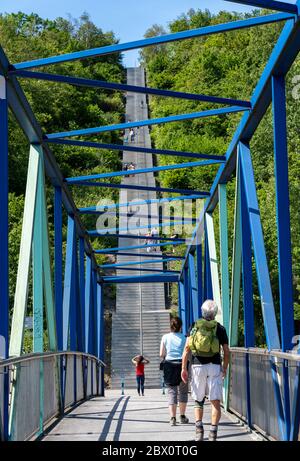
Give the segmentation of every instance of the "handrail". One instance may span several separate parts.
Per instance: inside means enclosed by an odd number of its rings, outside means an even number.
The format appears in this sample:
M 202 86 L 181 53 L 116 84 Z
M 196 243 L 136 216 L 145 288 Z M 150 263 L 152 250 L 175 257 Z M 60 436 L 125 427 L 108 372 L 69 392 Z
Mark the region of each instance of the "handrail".
M 0 360 L 0 367 L 5 367 L 19 363 L 41 358 L 53 357 L 65 355 L 71 355 L 82 356 L 96 360 L 98 364 L 102 367 L 106 367 L 106 364 L 102 360 L 95 356 L 91 354 L 86 353 L 77 351 L 64 351 L 52 352 L 48 352 L 40 353 L 34 353 L 26 354 L 22 356 L 18 357 L 13 357 L 4 360 Z
M 267 349 L 255 348 L 232 347 L 231 348 L 230 346 L 230 351 L 233 352 L 237 352 L 255 355 L 280 358 L 288 360 L 293 360 L 299 362 L 300 362 L 300 354 L 296 354 L 289 352 L 283 352 L 279 350 L 274 350 L 268 351 Z

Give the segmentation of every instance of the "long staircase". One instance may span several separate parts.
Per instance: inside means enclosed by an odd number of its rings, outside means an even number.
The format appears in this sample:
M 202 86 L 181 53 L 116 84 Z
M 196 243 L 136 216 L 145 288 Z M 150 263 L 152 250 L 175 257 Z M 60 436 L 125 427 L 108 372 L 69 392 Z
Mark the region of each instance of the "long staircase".
M 113 315 L 112 326 L 112 389 L 120 388 L 123 380 L 126 389 L 136 387 L 135 370 L 131 362 L 132 357 L 142 352 L 150 361 L 145 370 L 146 379 L 145 384 L 147 388 L 159 388 L 161 384 L 159 349 L 162 335 L 169 331 L 169 314 L 165 307 L 164 283 L 156 283 L 135 284 L 118 284 L 116 296 L 116 311 Z M 152 205 L 133 206 L 127 209 L 132 215 L 126 217 L 126 208 L 120 208 L 120 228 L 138 226 L 148 225 L 148 214 L 156 217 L 150 221 L 154 226 L 158 221 L 158 206 Z M 129 92 L 127 96 L 126 111 L 127 122 L 148 119 L 147 103 L 145 96 Z M 151 154 L 128 152 L 123 152 L 123 164 L 135 164 L 135 169 L 149 168 L 153 166 L 153 159 Z M 120 203 L 153 199 L 157 198 L 156 193 L 147 191 L 121 189 L 120 196 Z M 134 185 L 155 186 L 155 175 L 147 173 L 123 178 L 122 184 Z M 151 272 L 141 272 L 140 268 L 155 269 L 162 269 L 162 263 L 128 266 L 135 270 L 117 270 L 117 276 L 130 276 L 151 274 Z M 148 127 L 143 127 L 136 131 L 134 141 L 127 140 L 132 145 L 143 147 L 152 147 Z M 127 73 L 127 84 L 132 85 L 145 86 L 144 70 L 140 68 L 128 68 Z M 139 255 L 146 253 L 145 249 L 128 250 L 135 253 L 137 257 L 118 255 L 117 262 L 122 263 L 133 261 L 142 261 L 146 258 Z M 143 244 L 144 240 L 119 238 L 119 247 L 130 247 Z M 139 231 L 129 230 L 128 233 L 137 234 Z M 146 235 L 147 229 L 141 231 L 141 235 Z M 159 250 L 152 255 L 162 255 Z

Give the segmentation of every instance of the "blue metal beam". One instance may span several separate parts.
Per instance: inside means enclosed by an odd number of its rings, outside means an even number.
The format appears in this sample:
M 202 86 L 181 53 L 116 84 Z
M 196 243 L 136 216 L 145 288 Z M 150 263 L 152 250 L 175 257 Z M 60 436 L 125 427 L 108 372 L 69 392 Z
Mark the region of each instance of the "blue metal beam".
M 102 284 L 98 284 L 97 289 L 97 299 L 98 307 L 97 305 L 98 321 L 98 329 L 97 334 L 99 347 L 98 352 L 98 356 L 100 360 L 104 361 L 105 353 L 105 327 L 104 304 L 104 292 Z M 98 393 L 100 396 L 104 396 L 104 368 L 100 366 L 99 375 L 99 384 Z
M 104 211 L 88 211 L 84 213 L 86 214 L 97 215 L 101 215 L 105 214 L 105 216 L 122 217 L 126 217 L 128 218 L 134 215 L 140 219 L 146 219 L 150 220 L 159 218 L 160 222 L 162 222 L 166 220 L 166 219 L 170 220 L 170 224 L 180 224 L 184 222 L 184 224 L 194 224 L 198 221 L 197 220 L 196 218 L 189 218 L 182 216 L 163 216 L 165 215 L 158 216 L 158 214 L 153 215 L 151 214 L 142 214 L 137 211 L 133 212 L 128 211 L 123 213 L 121 212 L 115 213 L 117 212 L 110 211 L 112 212 Z M 175 221 L 180 221 L 180 223 L 176 223 Z
M 180 272 L 181 271 L 167 270 L 153 269 L 135 268 L 119 267 L 115 270 L 119 271 L 120 270 L 128 271 L 145 272 L 151 272 L 165 274 L 179 274 Z
M 285 81 L 284 76 L 273 76 L 272 80 L 273 100 L 274 147 L 274 162 L 276 193 L 277 241 L 278 239 L 278 261 L 280 304 L 281 331 L 282 351 L 292 350 L 292 339 L 294 335 L 294 317 L 293 294 L 292 257 L 291 245 L 289 185 L 288 166 L 287 134 L 286 113 Z
M 58 350 L 63 350 L 63 281 L 63 267 L 62 244 L 62 194 L 61 187 L 57 186 L 54 190 L 54 243 L 55 265 L 55 274 L 54 278 L 55 288 L 55 304 L 56 322 L 57 342 L 57 346 Z
M 217 109 L 213 109 L 199 112 L 190 113 L 158 118 L 118 124 L 88 128 L 49 134 L 45 135 L 48 140 L 78 136 L 83 136 L 119 130 L 124 130 L 132 128 L 157 125 L 166 123 L 170 123 L 216 116 L 245 111 L 249 111 L 250 110 L 236 106 L 231 106 Z
M 227 157 L 220 155 L 206 154 L 190 152 L 176 151 L 171 150 L 146 148 L 146 147 L 133 146 L 125 144 L 121 145 L 105 143 L 101 143 L 88 141 L 83 141 L 71 139 L 53 139 L 53 140 L 45 138 L 43 142 L 48 143 L 62 145 L 69 145 L 79 147 L 83 147 L 97 149 L 104 149 L 121 151 L 125 151 L 137 153 L 147 153 L 157 155 L 162 155 L 184 157 L 197 158 L 217 160 L 225 160 Z
M 77 237 L 75 232 L 74 247 L 73 246 L 72 264 L 72 295 L 70 305 L 70 316 L 69 347 L 70 350 L 75 351 L 79 350 L 78 347 L 78 326 L 80 322 L 78 318 L 78 299 L 77 295 L 78 291 L 77 284 L 78 286 L 78 258 Z M 76 396 L 74 392 L 74 400 Z M 76 393 L 75 385 L 74 390 Z
M 85 257 L 84 240 L 81 236 L 79 239 L 79 293 L 80 299 L 81 313 L 82 333 L 83 351 L 85 351 Z
M 0 274 L 0 359 L 8 359 L 9 350 L 8 352 L 9 345 L 9 263 L 8 252 L 9 244 L 8 237 L 9 233 L 8 214 L 8 180 L 9 176 L 8 171 L 8 108 L 6 82 L 4 76 L 0 75 L 0 168 L 0 201 L 1 205 L 0 224 L 0 253 L 1 257 Z M 1 423 L 2 427 L 1 432 L 2 439 L 8 440 L 8 429 L 9 389 L 9 372 L 3 375 L 3 391 L 1 406 L 3 410 L 1 417 Z
M 161 263 L 166 262 L 174 261 L 177 259 L 175 258 L 163 258 L 165 259 L 155 260 L 135 261 L 125 262 L 125 261 L 121 263 L 109 264 L 100 265 L 97 267 L 102 268 L 112 268 L 124 266 L 138 265 L 153 264 Z
M 298 14 L 298 10 L 297 6 L 293 4 L 280 1 L 270 0 L 224 0 L 233 3 L 244 4 L 242 5 L 252 6 L 260 8 L 275 10 L 285 12 L 287 13 Z
M 171 34 L 167 34 L 122 44 L 111 45 L 103 47 L 56 56 L 24 62 L 18 63 L 12 66 L 11 70 L 16 69 L 18 70 L 44 66 L 60 63 L 110 54 L 115 53 L 120 53 L 131 50 L 145 47 L 155 45 L 204 36 L 251 27 L 280 21 L 284 21 L 292 17 L 291 15 L 279 13 L 236 21 L 228 23 L 215 25 Z
M 257 197 L 252 163 L 249 145 L 245 143 L 240 142 L 239 153 L 241 172 L 241 177 L 245 187 L 245 194 L 249 218 L 254 253 L 256 265 L 256 269 L 261 302 L 267 344 L 268 350 L 276 349 L 280 349 L 280 342 L 274 306 L 266 255 L 263 234 Z
M 10 71 L 8 75 L 14 75 L 18 77 L 25 78 L 44 80 L 60 83 L 66 83 L 71 85 L 88 87 L 91 88 L 101 88 L 111 90 L 155 95 L 163 97 L 167 97 L 190 100 L 208 102 L 218 104 L 236 105 L 240 107 L 251 108 L 251 103 L 248 101 L 225 98 L 200 94 L 196 94 L 174 91 L 130 85 L 104 81 L 87 79 L 77 77 L 37 72 L 24 71 L 20 70 L 21 71 Z
M 98 206 L 94 206 L 83 208 L 78 209 L 79 213 L 86 213 L 86 214 L 95 212 L 100 213 L 104 212 L 110 209 L 125 207 L 130 207 L 144 205 L 152 204 L 156 203 L 160 205 L 161 204 L 176 201 L 199 199 L 198 194 L 193 196 L 182 196 L 166 198 L 147 200 L 142 200 L 134 201 L 123 203 L 111 204 Z
M 190 290 L 190 305 L 191 323 L 196 321 L 199 317 L 199 306 L 198 289 L 196 277 L 195 262 L 195 256 L 191 254 L 189 255 L 188 264 L 189 276 L 190 284 L 189 282 Z
M 107 284 L 122 283 L 163 283 L 178 282 L 178 275 L 170 275 L 166 274 L 160 275 L 153 275 L 149 274 L 151 275 L 135 276 L 112 276 L 102 277 L 102 279 L 103 283 Z
M 84 307 L 84 289 L 85 287 L 82 279 L 82 275 L 84 278 L 84 268 L 82 268 L 82 255 L 84 258 L 84 251 L 82 252 L 82 242 L 78 240 L 77 242 L 75 254 L 75 292 L 76 316 L 76 321 L 77 343 L 77 350 L 83 352 L 84 352 L 85 348 L 85 344 L 84 339 L 85 335 L 84 326 L 84 320 L 85 316 Z
M 209 251 L 207 232 L 205 232 L 204 249 L 204 287 L 203 298 L 204 300 L 213 298 L 213 291 L 212 284 L 211 269 Z
M 88 231 L 89 236 L 94 236 L 119 232 L 122 231 L 137 231 L 143 229 L 148 229 L 156 227 L 158 228 L 169 227 L 176 225 L 181 225 L 183 224 L 183 220 L 179 221 L 171 221 L 164 223 L 158 223 L 150 224 L 143 226 L 135 227 L 111 228 Z
M 73 291 L 74 281 L 74 252 L 76 236 L 74 217 L 68 215 L 68 225 L 67 244 L 66 251 L 65 274 L 64 283 L 63 306 L 63 350 L 68 350 L 69 342 L 69 336 L 70 314 L 71 310 L 74 306 L 74 295 Z
M 201 316 L 201 308 L 203 301 L 203 282 L 202 261 L 202 244 L 200 239 L 197 239 L 196 254 L 196 264 L 197 284 L 198 305 L 198 318 L 202 317 Z
M 185 293 L 185 289 L 183 281 L 178 280 L 178 298 L 179 316 L 182 321 L 182 331 L 185 336 L 188 332 L 187 328 L 186 315 L 186 308 Z
M 92 344 L 90 325 L 91 325 L 92 306 L 93 300 L 92 277 L 92 266 L 91 259 L 87 254 L 86 259 L 86 266 L 85 289 L 85 352 L 88 353 L 92 348 L 91 344 Z
M 91 237 L 115 237 L 129 239 L 133 239 L 152 240 L 167 241 L 169 242 L 170 238 L 171 237 L 164 237 L 144 236 L 140 235 L 124 234 L 98 234 L 98 233 L 95 235 L 91 235 Z M 185 244 L 190 241 L 189 239 L 175 238 L 171 240 L 175 242 L 185 243 Z M 171 244 L 170 243 L 166 243 L 169 244 Z M 149 246 L 151 245 L 146 245 Z
M 244 321 L 244 347 L 248 348 L 251 347 L 255 347 L 255 338 L 254 315 L 253 288 L 252 265 L 252 258 L 251 235 L 249 217 L 245 192 L 245 188 L 243 180 L 239 176 L 241 200 L 240 204 L 242 233 L 242 268 L 243 290 Z M 241 168 L 239 168 L 240 172 Z
M 173 255 L 171 254 L 160 254 L 156 255 L 152 253 L 144 253 L 124 252 L 119 252 L 118 250 L 117 255 L 118 256 L 122 256 L 147 257 L 154 258 L 171 257 L 173 258 Z M 106 249 L 104 254 L 111 254 L 116 255 L 114 252 L 109 251 L 109 248 L 107 251 Z M 177 256 L 175 257 L 174 258 L 174 260 L 181 260 L 185 258 L 178 256 Z M 131 247 L 128 248 L 131 249 Z
M 189 275 L 189 271 L 188 264 L 184 269 L 184 273 L 183 277 L 184 281 L 184 290 L 185 310 L 185 321 L 186 323 L 185 328 L 187 332 L 188 332 L 192 322 L 191 321 L 191 311 L 190 313 L 191 306 L 190 285 Z
M 85 249 L 88 254 L 92 255 L 90 244 L 85 234 L 85 230 L 80 220 L 70 191 L 63 180 L 63 176 L 60 170 L 53 154 L 50 150 L 48 145 L 43 142 L 43 132 L 33 112 L 19 83 L 16 78 L 12 76 L 7 82 L 7 89 L 8 103 L 10 108 L 21 128 L 24 132 L 30 144 L 42 144 L 45 158 L 45 171 L 53 187 L 62 186 L 62 201 L 67 213 L 74 215 L 78 235 L 85 238 Z M 7 75 L 10 67 L 10 64 L 1 46 L 0 47 L 0 74 Z M 93 266 L 96 267 L 96 263 L 93 259 Z
M 95 255 L 96 254 L 111 254 L 117 252 L 125 250 L 144 249 L 155 247 L 160 247 L 170 245 L 181 245 L 184 243 L 182 242 L 173 242 L 173 240 L 169 240 L 165 242 L 157 244 L 146 244 L 134 246 L 127 246 L 121 247 L 109 248 L 101 250 L 94 250 Z
M 159 192 L 174 193 L 192 195 L 196 194 L 199 196 L 196 198 L 204 198 L 209 197 L 210 193 L 205 191 L 201 191 L 185 189 L 178 189 L 147 186 L 129 185 L 125 184 L 107 183 L 84 181 L 82 182 L 74 183 L 71 185 L 94 187 L 102 187 L 133 190 L 139 190 Z
M 252 111 L 245 114 L 239 124 L 226 153 L 226 164 L 220 166 L 210 191 L 210 195 L 205 204 L 201 219 L 196 228 L 194 235 L 202 234 L 203 222 L 203 218 L 206 212 L 212 212 L 218 203 L 218 185 L 229 181 L 236 167 L 236 156 L 238 144 L 241 140 L 250 140 L 267 110 L 270 104 L 272 96 L 271 87 L 272 74 L 285 74 L 292 65 L 300 50 L 300 22 L 291 17 L 291 18 L 284 27 L 254 91 L 251 99 L 252 107 Z M 194 245 L 194 241 L 187 249 L 186 258 Z M 182 274 L 184 265 L 186 264 L 186 259 L 182 267 Z M 297 6 L 299 7 L 300 1 L 297 0 Z
M 98 341 L 97 332 L 97 292 L 98 278 L 98 274 L 97 270 L 93 270 L 92 273 L 93 296 L 92 315 L 92 323 L 90 326 L 90 328 L 92 332 L 92 351 L 91 353 L 96 356 L 97 354 Z M 92 385 L 93 387 L 93 382 Z
M 291 240 L 291 234 L 289 188 L 288 161 L 287 136 L 286 111 L 285 78 L 282 76 L 272 76 L 273 115 L 274 137 L 274 167 L 275 173 L 276 195 L 277 238 L 278 244 L 278 261 L 279 283 L 280 302 L 281 336 L 281 346 L 283 351 L 292 350 L 292 341 L 294 334 L 294 316 L 293 293 L 292 259 Z M 289 441 L 291 428 L 290 401 L 289 371 L 288 364 L 284 360 L 283 369 L 283 391 L 284 397 L 283 401 L 285 416 L 285 439 Z
M 83 176 L 73 177 L 66 178 L 66 182 L 70 184 L 87 181 L 92 181 L 98 179 L 103 179 L 115 177 L 127 176 L 131 176 L 141 174 L 152 173 L 156 172 L 173 170 L 177 169 L 190 168 L 205 166 L 219 163 L 223 162 L 216 160 L 208 160 L 210 161 L 188 162 L 189 163 L 174 164 L 163 166 L 134 170 L 105 173 L 98 174 L 94 175 Z

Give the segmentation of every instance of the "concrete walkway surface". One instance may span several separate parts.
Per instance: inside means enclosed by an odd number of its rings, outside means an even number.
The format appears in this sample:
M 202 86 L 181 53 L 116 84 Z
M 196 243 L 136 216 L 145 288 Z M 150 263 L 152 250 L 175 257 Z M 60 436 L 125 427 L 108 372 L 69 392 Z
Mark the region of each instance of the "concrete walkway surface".
M 190 396 L 186 414 L 190 421 L 186 426 L 178 424 L 174 427 L 170 426 L 169 419 L 167 395 L 163 395 L 161 389 L 146 389 L 144 397 L 138 396 L 136 390 L 130 389 L 122 396 L 120 390 L 107 390 L 105 397 L 97 397 L 85 402 L 76 408 L 62 419 L 43 440 L 50 441 L 194 441 L 194 433 L 193 401 Z M 222 413 L 218 435 L 218 441 L 253 441 L 257 440 L 234 416 Z M 210 404 L 206 402 L 204 421 L 205 437 L 206 441 L 210 425 Z

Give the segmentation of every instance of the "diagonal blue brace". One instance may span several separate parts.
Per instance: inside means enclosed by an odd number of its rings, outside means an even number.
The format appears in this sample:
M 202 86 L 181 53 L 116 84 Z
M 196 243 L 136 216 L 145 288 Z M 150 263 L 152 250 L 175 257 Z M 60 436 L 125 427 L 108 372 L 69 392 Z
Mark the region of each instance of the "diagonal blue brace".
M 62 194 L 61 187 L 57 186 L 54 191 L 54 234 L 55 270 L 55 302 L 56 320 L 57 340 L 57 344 L 58 350 L 63 350 L 63 273 L 62 238 Z
M 197 237 L 196 244 L 197 242 L 196 251 L 196 263 L 197 283 L 198 307 L 198 318 L 202 317 L 201 316 L 201 308 L 203 301 L 203 282 L 202 261 L 202 245 L 201 240 Z
M 0 274 L 0 359 L 7 359 L 9 354 L 9 263 L 8 252 L 9 244 L 8 237 L 9 233 L 8 214 L 8 180 L 9 176 L 8 171 L 8 109 L 6 83 L 4 76 L 0 75 L 0 170 L 0 201 L 1 205 L 0 224 L 0 253 L 1 257 Z M 0 425 L 0 438 L 4 440 L 8 440 L 9 424 L 9 374 L 7 373 L 0 377 L 3 383 L 0 407 L 2 410 Z
M 191 320 L 190 324 L 191 323 L 195 322 L 199 317 L 199 306 L 198 289 L 196 277 L 195 262 L 195 258 L 196 257 L 191 254 L 189 254 L 188 264 L 190 285 L 190 302 L 191 304 L 190 308 Z
M 115 270 L 120 271 L 128 271 L 145 272 L 149 272 L 165 274 L 179 274 L 180 272 L 181 271 L 168 270 L 152 269 L 136 268 L 120 267 L 119 267 Z M 105 268 L 104 269 L 105 271 Z
M 60 83 L 66 83 L 71 85 L 88 87 L 91 88 L 101 88 L 105 89 L 143 94 L 148 94 L 167 97 L 190 100 L 196 101 L 209 102 L 217 104 L 222 104 L 237 105 L 241 107 L 251 108 L 251 103 L 248 101 L 237 100 L 228 98 L 224 98 L 213 96 L 209 96 L 201 94 L 196 94 L 174 91 L 153 88 L 130 85 L 104 81 L 87 79 L 75 77 L 38 72 L 20 71 L 12 71 L 8 74 L 24 78 L 44 80 Z
M 84 240 L 81 236 L 79 239 L 79 291 L 81 311 L 82 334 L 82 350 L 85 351 L 85 255 Z
M 110 205 L 93 206 L 84 208 L 80 208 L 77 210 L 81 213 L 92 213 L 97 212 L 101 213 L 110 209 L 125 207 L 132 207 L 142 205 L 155 204 L 153 203 L 161 204 L 176 201 L 199 199 L 198 195 L 186 196 L 171 197 L 158 199 L 144 200 L 140 200 L 123 203 L 109 204 Z
M 166 257 L 164 258 L 173 257 L 173 255 L 169 254 L 170 255 L 164 254 L 157 254 L 157 255 L 149 253 L 145 253 L 123 252 L 119 252 L 118 250 L 117 255 L 118 256 L 132 256 L 136 257 L 136 256 L 140 257 L 159 258 Z M 115 252 L 112 252 L 108 250 L 104 250 L 104 254 L 109 254 L 116 255 Z M 178 256 L 174 257 L 175 260 L 182 260 L 185 258 Z
M 126 262 L 114 264 L 108 264 L 98 266 L 101 268 L 112 268 L 120 266 L 140 265 L 149 264 L 153 264 L 165 262 L 175 261 L 177 259 L 175 258 L 163 258 L 165 259 L 155 260 L 135 261 Z
M 157 241 L 155 240 L 168 241 L 169 243 L 170 237 L 160 237 L 136 235 L 128 234 L 98 234 L 98 233 L 94 235 L 93 234 L 90 236 L 99 237 L 115 237 L 129 239 L 135 239 L 150 240 Z M 181 242 L 179 243 L 185 244 L 189 243 L 189 239 L 175 238 L 171 240 L 175 242 Z
M 216 160 L 226 160 L 226 157 L 222 155 L 206 154 L 199 153 L 178 151 L 163 149 L 155 149 L 143 147 L 127 145 L 127 144 L 120 145 L 114 144 L 85 141 L 76 140 L 72 139 L 48 139 L 45 137 L 43 142 L 48 143 L 62 145 L 69 145 L 79 147 L 83 147 L 97 149 L 104 149 L 121 151 L 139 153 L 148 153 L 154 155 L 162 155 L 182 157 L 198 158 Z
M 239 142 L 239 153 L 241 172 L 241 179 L 244 183 L 244 188 L 249 218 L 254 253 L 256 265 L 256 270 L 262 309 L 264 325 L 268 350 L 280 349 L 280 342 L 271 288 L 263 235 L 255 183 L 250 149 L 248 143 Z M 275 359 L 271 358 L 270 363 L 273 382 L 274 386 L 275 398 L 278 416 L 278 423 L 282 439 L 286 438 L 285 423 L 285 416 L 282 403 L 282 399 L 279 384 L 277 364 Z
M 158 214 L 145 214 L 141 213 L 137 210 L 133 212 L 128 210 L 127 212 L 119 212 L 117 213 L 113 211 L 88 211 L 82 214 L 101 215 L 110 216 L 114 217 L 118 216 L 119 218 L 124 217 L 128 218 L 134 215 L 135 216 L 140 219 L 147 219 L 151 221 L 153 219 L 157 220 L 158 218 Z M 166 216 L 162 215 L 159 217 L 162 222 L 168 219 L 169 220 L 169 225 L 177 225 L 182 223 L 187 224 L 193 224 L 197 223 L 197 218 L 189 218 L 182 216 Z M 151 224 L 149 227 L 153 227 Z M 101 229 L 106 229 L 105 227 Z M 158 228 L 158 223 L 157 226 Z
M 245 187 L 244 187 L 248 211 L 254 252 L 256 264 L 256 268 L 264 322 L 268 349 L 280 349 L 280 343 L 271 287 L 266 255 L 263 235 L 259 209 L 252 163 L 249 145 L 240 141 L 239 147 L 241 172 Z
M 157 125 L 167 123 L 176 122 L 211 117 L 250 110 L 236 106 L 231 106 L 217 109 L 213 109 L 199 112 L 176 115 L 154 119 L 143 120 L 139 121 L 118 124 L 91 128 L 81 129 L 71 131 L 48 134 L 46 136 L 49 140 L 77 136 L 83 136 L 119 130 L 124 130 L 132 128 Z
M 68 350 L 69 342 L 69 333 L 70 315 L 70 311 L 73 307 L 74 299 L 74 255 L 76 246 L 75 245 L 76 237 L 75 222 L 73 217 L 69 215 L 68 218 L 68 232 L 66 253 L 65 272 L 64 284 L 63 303 L 63 350 Z
M 163 283 L 178 282 L 178 274 L 162 274 L 158 275 L 154 274 L 153 275 L 149 275 L 137 276 L 117 276 L 109 277 L 111 276 L 102 277 L 102 281 L 107 284 L 118 283 Z
M 148 229 L 156 227 L 158 228 L 169 227 L 177 225 L 182 225 L 183 221 L 179 221 L 170 221 L 165 223 L 161 223 L 149 224 L 144 226 L 134 227 L 112 228 L 107 228 L 97 230 L 89 231 L 87 233 L 91 236 L 95 236 L 99 235 L 115 233 L 119 231 L 137 231 L 143 229 Z
M 170 245 L 180 245 L 183 243 L 181 242 L 165 241 L 167 242 L 157 244 L 153 244 L 141 245 L 119 247 L 111 248 L 100 250 L 94 250 L 95 255 L 96 254 L 108 254 L 117 252 L 120 250 L 127 250 L 142 249 L 146 249 L 150 247 L 158 247 Z
M 211 161 L 190 162 L 178 164 L 170 164 L 172 165 L 133 170 L 96 174 L 95 175 L 83 176 L 66 178 L 66 182 L 69 184 L 72 184 L 80 182 L 97 180 L 98 179 L 102 179 L 116 177 L 137 175 L 140 174 L 152 173 L 162 171 L 167 171 L 176 169 L 191 168 L 217 164 L 223 162 L 216 160 L 209 160 Z
M 248 210 L 247 207 L 244 184 L 239 174 L 238 178 L 240 189 L 240 210 L 242 233 L 242 268 L 243 290 L 244 322 L 244 348 L 255 347 L 254 309 L 253 296 L 252 258 L 251 235 Z M 252 425 L 251 388 L 251 375 L 249 354 L 245 354 L 246 382 L 247 412 L 247 423 L 250 428 Z M 241 171 L 241 167 L 239 167 L 239 171 Z
M 284 21 L 294 17 L 289 14 L 278 13 L 264 16 L 260 16 L 243 20 L 239 20 L 228 23 L 215 25 L 196 29 L 188 30 L 171 34 L 166 34 L 161 36 L 144 39 L 127 43 L 113 45 L 65 54 L 57 56 L 40 59 L 14 64 L 10 70 L 17 69 L 17 70 L 50 65 L 65 62 L 105 55 L 115 53 L 120 53 L 131 50 L 159 44 L 173 42 L 197 37 L 206 36 L 219 33 L 241 29 L 267 24 L 280 21 Z M 292 12 L 295 12 L 293 8 Z
M 181 317 L 182 323 L 182 333 L 186 335 L 188 331 L 187 328 L 186 314 L 186 310 L 185 293 L 184 282 L 180 280 L 178 284 L 178 294 L 179 314 L 180 319 Z
M 103 287 L 101 283 L 97 283 L 97 336 L 98 340 L 97 349 L 97 356 L 100 360 L 104 361 L 105 347 L 105 328 L 104 305 L 104 296 Z M 100 367 L 98 377 L 98 395 L 104 396 L 104 371 L 103 367 Z
M 244 5 L 267 9 L 276 10 L 288 13 L 290 13 L 298 15 L 298 9 L 296 5 L 289 3 L 281 1 L 271 0 L 225 0 L 225 1 L 233 3 L 243 4 Z
M 102 187 L 133 190 L 153 191 L 156 192 L 177 193 L 180 194 L 193 195 L 197 194 L 199 196 L 196 198 L 204 198 L 209 197 L 210 193 L 206 191 L 201 191 L 185 189 L 179 189 L 167 188 L 147 186 L 131 185 L 127 184 L 107 183 L 95 182 L 85 181 L 81 181 L 83 182 L 74 183 L 71 185 L 94 187 Z
M 87 254 L 86 259 L 86 266 L 85 289 L 85 352 L 88 353 L 91 351 L 92 347 L 91 332 L 90 327 L 91 323 L 92 307 L 93 298 L 92 281 L 92 264 L 91 259 Z
M 278 258 L 279 280 L 280 302 L 281 331 L 282 347 L 282 351 L 291 350 L 292 346 L 292 339 L 294 335 L 294 317 L 293 294 L 292 258 L 291 243 L 291 234 L 289 188 L 288 161 L 287 138 L 286 109 L 285 82 L 285 78 L 282 76 L 272 76 L 273 104 L 274 140 L 274 157 L 276 197 L 277 234 L 278 240 Z
M 288 161 L 287 136 L 286 111 L 285 77 L 282 75 L 272 77 L 273 113 L 274 137 L 274 167 L 275 173 L 276 195 L 277 238 L 278 244 L 278 261 L 279 283 L 280 303 L 281 335 L 282 351 L 292 350 L 292 339 L 294 335 L 294 320 L 293 287 L 292 263 L 290 211 L 289 188 Z M 285 417 L 285 439 L 289 440 L 291 427 L 290 404 L 289 377 L 288 362 L 284 359 L 283 366 L 283 386 Z

